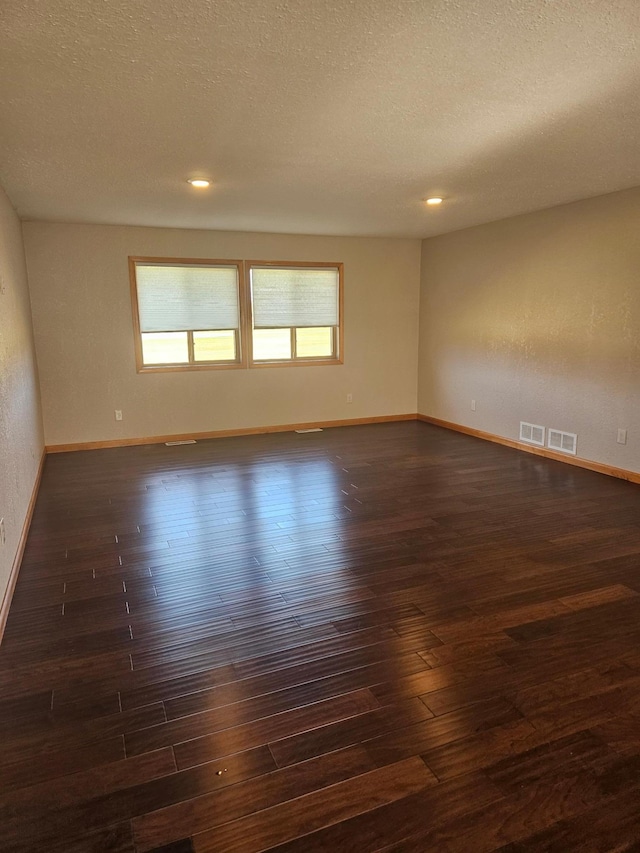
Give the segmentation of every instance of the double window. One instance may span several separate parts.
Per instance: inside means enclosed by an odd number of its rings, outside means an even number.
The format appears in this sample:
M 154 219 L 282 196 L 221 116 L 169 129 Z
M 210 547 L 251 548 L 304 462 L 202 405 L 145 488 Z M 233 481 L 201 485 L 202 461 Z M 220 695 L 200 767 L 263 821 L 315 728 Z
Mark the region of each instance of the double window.
M 137 365 L 139 371 L 182 370 L 312 364 L 338 364 L 342 362 L 342 310 L 343 264 L 230 261 L 213 261 L 192 259 L 129 258 L 130 267 Z

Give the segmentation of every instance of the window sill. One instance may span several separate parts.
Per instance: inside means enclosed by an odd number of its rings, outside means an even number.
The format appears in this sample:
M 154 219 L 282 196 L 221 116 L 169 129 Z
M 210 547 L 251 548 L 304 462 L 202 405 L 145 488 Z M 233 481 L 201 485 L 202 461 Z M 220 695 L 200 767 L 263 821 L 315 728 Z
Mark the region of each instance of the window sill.
M 188 364 L 178 365 L 148 365 L 138 366 L 137 373 L 160 373 L 183 372 L 205 371 L 216 370 L 224 370 L 245 369 L 247 365 L 237 362 L 225 364 L 219 363 Z
M 343 359 L 307 359 L 271 361 L 252 361 L 249 365 L 249 369 L 260 368 L 289 367 L 333 366 L 344 364 Z

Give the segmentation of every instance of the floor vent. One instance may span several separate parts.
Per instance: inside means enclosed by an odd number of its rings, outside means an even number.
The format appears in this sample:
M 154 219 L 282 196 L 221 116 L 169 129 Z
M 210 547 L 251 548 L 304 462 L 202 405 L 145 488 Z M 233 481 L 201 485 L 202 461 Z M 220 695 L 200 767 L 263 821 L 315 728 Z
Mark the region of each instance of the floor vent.
M 176 446 L 194 444 L 196 443 L 196 440 L 190 439 L 192 440 L 178 440 L 165 442 L 165 446 Z
M 565 432 L 553 429 L 549 429 L 548 434 L 548 448 L 572 455 L 576 455 L 577 447 L 577 435 L 572 433 Z
M 544 447 L 545 443 L 545 427 L 524 422 L 520 422 L 520 440 L 529 443 Z

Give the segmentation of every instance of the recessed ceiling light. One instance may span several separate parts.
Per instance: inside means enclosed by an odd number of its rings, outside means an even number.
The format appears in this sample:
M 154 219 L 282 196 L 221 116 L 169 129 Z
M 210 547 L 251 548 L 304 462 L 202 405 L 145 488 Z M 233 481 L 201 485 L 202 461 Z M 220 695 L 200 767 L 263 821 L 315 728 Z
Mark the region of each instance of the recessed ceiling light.
M 208 180 L 202 179 L 188 179 L 188 183 L 190 183 L 193 187 L 200 188 L 205 188 L 209 187 L 210 183 Z
M 431 197 L 426 200 L 426 203 L 431 206 L 438 205 L 442 203 L 443 199 L 442 197 Z

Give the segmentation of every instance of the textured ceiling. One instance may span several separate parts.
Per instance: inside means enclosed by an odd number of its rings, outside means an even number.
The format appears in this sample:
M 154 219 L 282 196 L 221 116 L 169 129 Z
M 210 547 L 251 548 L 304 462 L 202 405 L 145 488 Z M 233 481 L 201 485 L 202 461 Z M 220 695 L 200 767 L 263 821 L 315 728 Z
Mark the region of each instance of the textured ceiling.
M 22 217 L 69 221 L 304 233 L 423 237 L 640 184 L 639 0 L 182 0 L 2 0 L 0 14 L 0 179 Z M 195 191 L 185 182 L 188 176 L 209 176 L 215 184 L 209 191 Z M 423 198 L 442 194 L 448 201 L 438 209 L 425 208 Z

